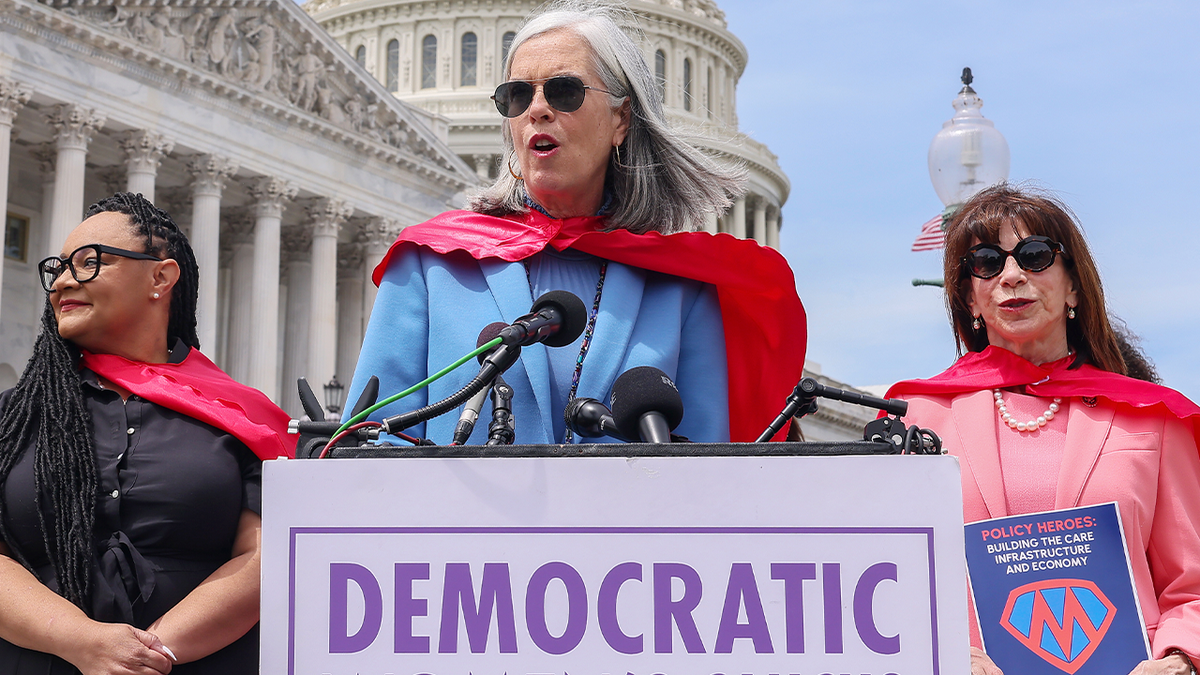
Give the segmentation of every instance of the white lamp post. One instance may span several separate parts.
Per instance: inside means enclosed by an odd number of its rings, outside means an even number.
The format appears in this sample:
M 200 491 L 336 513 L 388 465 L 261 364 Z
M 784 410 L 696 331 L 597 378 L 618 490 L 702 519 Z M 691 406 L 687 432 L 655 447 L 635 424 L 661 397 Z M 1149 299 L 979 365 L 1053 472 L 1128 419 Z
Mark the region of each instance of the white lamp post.
M 1010 155 L 1007 142 L 991 121 L 983 117 L 980 111 L 983 102 L 970 85 L 973 80 L 970 68 L 964 68 L 961 80 L 964 86 L 952 103 L 956 113 L 943 126 L 931 143 L 928 153 L 928 164 L 931 180 L 938 196 L 951 214 L 977 192 L 1007 179 L 1010 166 Z
M 945 206 L 941 224 L 943 231 L 961 206 L 978 192 L 1007 179 L 1010 166 L 1010 155 L 1007 142 L 991 121 L 983 117 L 980 111 L 983 103 L 971 86 L 973 79 L 970 68 L 964 68 L 961 80 L 964 86 L 952 103 L 955 113 L 951 119 L 945 122 L 931 143 L 928 153 L 928 165 L 931 181 L 938 196 Z M 913 279 L 913 285 L 943 286 L 941 280 Z

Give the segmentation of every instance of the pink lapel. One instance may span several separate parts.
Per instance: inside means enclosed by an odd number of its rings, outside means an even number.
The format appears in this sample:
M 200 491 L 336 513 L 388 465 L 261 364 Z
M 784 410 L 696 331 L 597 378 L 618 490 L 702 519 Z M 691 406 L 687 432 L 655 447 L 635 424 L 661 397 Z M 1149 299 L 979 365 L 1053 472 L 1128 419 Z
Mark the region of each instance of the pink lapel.
M 996 435 L 997 416 L 993 393 L 987 389 L 974 393 L 955 397 L 951 405 L 962 460 L 976 484 L 983 499 L 989 518 L 1004 517 L 1008 514 L 999 458 L 999 450 Z
M 1066 438 L 1055 501 L 1055 509 L 1071 508 L 1079 505 L 1084 487 L 1094 468 L 1111 428 L 1116 407 L 1109 405 L 1089 407 L 1077 399 L 1071 399 Z

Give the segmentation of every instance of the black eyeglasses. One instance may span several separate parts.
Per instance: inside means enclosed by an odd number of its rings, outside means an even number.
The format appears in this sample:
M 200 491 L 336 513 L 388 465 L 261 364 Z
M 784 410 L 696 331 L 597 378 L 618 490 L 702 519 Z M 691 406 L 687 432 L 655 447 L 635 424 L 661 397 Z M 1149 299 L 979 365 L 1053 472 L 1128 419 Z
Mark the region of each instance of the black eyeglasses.
M 1011 251 L 1007 251 L 994 244 L 982 243 L 972 247 L 961 260 L 972 276 L 983 279 L 989 279 L 998 275 L 1003 269 L 1009 256 L 1013 257 L 1019 267 L 1028 272 L 1041 272 L 1053 265 L 1058 254 L 1062 252 L 1064 259 L 1068 259 L 1064 247 L 1059 243 L 1041 235 L 1033 235 L 1020 240 Z
M 536 85 L 540 83 L 547 103 L 559 112 L 570 113 L 580 109 L 585 99 L 586 93 L 589 89 L 609 94 L 610 92 L 584 84 L 580 78 L 573 76 L 556 76 L 542 80 L 525 81 L 519 80 L 505 82 L 497 87 L 492 98 L 499 113 L 506 118 L 513 118 L 525 112 L 532 103 Z
M 39 278 L 44 289 L 48 292 L 52 292 L 54 283 L 67 268 L 78 283 L 85 283 L 95 279 L 99 273 L 101 266 L 105 264 L 99 256 L 104 253 L 131 259 L 161 261 L 161 258 L 145 253 L 131 251 L 99 244 L 92 244 L 77 248 L 66 259 L 51 255 L 38 263 Z

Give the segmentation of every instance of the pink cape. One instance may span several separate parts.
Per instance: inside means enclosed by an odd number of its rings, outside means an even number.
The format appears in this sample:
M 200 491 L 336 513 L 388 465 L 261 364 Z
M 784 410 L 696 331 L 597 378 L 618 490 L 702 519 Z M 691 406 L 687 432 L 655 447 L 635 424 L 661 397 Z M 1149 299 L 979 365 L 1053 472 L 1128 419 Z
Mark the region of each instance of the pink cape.
M 942 373 L 930 379 L 902 381 L 892 386 L 886 396 L 903 398 L 907 395 L 951 395 L 989 389 L 1025 386 L 1029 395 L 1043 397 L 1095 397 L 1116 405 L 1171 415 L 1193 424 L 1197 438 L 1200 444 L 1200 407 L 1180 393 L 1167 387 L 1105 371 L 1088 364 L 1070 370 L 1071 357 L 1038 366 L 1003 348 L 989 346 L 982 351 L 968 353 Z
M 603 231 L 604 217 L 585 217 L 556 220 L 535 211 L 503 218 L 466 211 L 451 211 L 403 230 L 372 276 L 378 286 L 392 256 L 405 246 L 420 245 L 442 254 L 460 250 L 477 260 L 496 258 L 510 262 L 523 260 L 550 246 L 559 251 L 569 248 L 631 266 L 711 284 L 717 288 L 726 342 L 731 440 L 738 442 L 754 441 L 785 405 L 787 397 L 802 376 L 806 343 L 806 319 L 790 267 L 778 251 L 730 235 L 693 232 L 664 235 L 658 233 L 636 234 L 625 230 Z M 786 433 L 786 428 L 775 437 L 779 441 Z
M 211 425 L 229 433 L 241 441 L 263 460 L 290 456 L 287 430 L 290 417 L 260 391 L 236 382 L 197 350 L 193 348 L 181 363 L 154 364 L 131 361 L 116 355 L 83 353 L 82 365 L 108 380 L 147 400 Z

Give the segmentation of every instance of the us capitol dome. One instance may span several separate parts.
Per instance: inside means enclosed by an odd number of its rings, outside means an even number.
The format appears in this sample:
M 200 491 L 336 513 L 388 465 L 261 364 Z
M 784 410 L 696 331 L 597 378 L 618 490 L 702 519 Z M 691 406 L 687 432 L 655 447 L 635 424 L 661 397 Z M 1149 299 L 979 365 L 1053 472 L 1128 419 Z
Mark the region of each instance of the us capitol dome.
M 497 176 L 501 152 L 500 117 L 489 97 L 502 79 L 502 64 L 514 35 L 529 14 L 544 3 L 537 0 L 311 0 L 302 7 L 396 98 L 431 113 L 434 129 L 483 181 Z M 791 186 L 775 155 L 765 145 L 738 131 L 735 88 L 749 57 L 743 43 L 729 31 L 724 14 L 713 0 L 629 0 L 626 4 L 638 17 L 645 60 L 655 68 L 669 117 L 678 126 L 693 133 L 700 147 L 720 160 L 743 163 L 749 171 L 747 193 L 725 214 L 708 222 L 708 230 L 728 232 L 778 249 L 781 210 Z

